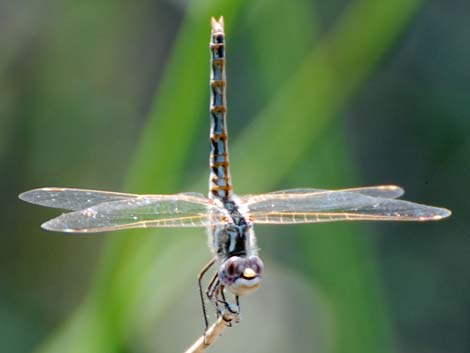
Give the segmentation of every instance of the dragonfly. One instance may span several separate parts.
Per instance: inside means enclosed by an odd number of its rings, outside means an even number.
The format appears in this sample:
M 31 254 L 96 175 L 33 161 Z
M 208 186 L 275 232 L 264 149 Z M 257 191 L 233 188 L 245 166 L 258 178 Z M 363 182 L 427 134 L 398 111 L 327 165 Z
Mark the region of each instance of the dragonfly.
M 398 199 L 405 192 L 402 188 L 392 185 L 361 187 L 339 190 L 307 189 L 282 190 L 263 194 L 240 196 L 234 195 L 229 164 L 226 93 L 226 61 L 224 19 L 211 18 L 210 57 L 210 154 L 209 163 L 210 171 L 208 196 L 197 193 L 180 193 L 169 195 L 150 194 L 146 195 L 68 188 L 49 187 L 30 190 L 19 195 L 20 199 L 33 204 L 70 211 L 46 222 L 42 226 L 45 230 L 72 233 L 93 233 L 135 228 L 166 227 L 207 227 L 212 260 L 199 272 L 198 281 L 206 330 L 209 322 L 205 301 L 213 303 L 218 316 L 226 312 L 238 315 L 240 310 L 239 297 L 254 292 L 260 285 L 264 271 L 264 265 L 258 254 L 254 225 L 274 224 L 278 225 L 343 221 L 437 221 L 452 215 L 448 209 L 424 205 Z M 202 283 L 205 275 L 214 265 L 216 268 L 204 292 Z

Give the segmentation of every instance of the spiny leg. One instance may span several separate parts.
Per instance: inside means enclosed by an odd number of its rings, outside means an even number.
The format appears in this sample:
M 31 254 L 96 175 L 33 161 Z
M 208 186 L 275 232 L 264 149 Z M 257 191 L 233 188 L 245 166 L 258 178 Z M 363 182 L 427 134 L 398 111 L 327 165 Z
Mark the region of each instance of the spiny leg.
M 208 298 L 212 301 L 213 301 L 214 292 L 215 292 L 220 282 L 218 279 L 218 273 L 215 273 L 211 279 L 208 286 L 206 290 L 206 294 Z
M 232 307 L 231 307 L 229 302 L 226 299 L 224 291 L 224 288 L 222 287 L 220 292 L 221 294 L 221 299 L 222 297 L 221 304 L 222 302 L 225 306 L 225 309 L 229 311 L 229 312 L 234 314 L 238 314 L 239 312 L 232 310 Z M 237 307 L 238 309 L 238 296 L 234 296 L 236 297 L 236 301 Z
M 220 308 L 220 304 L 223 304 L 225 310 L 231 311 L 223 293 L 224 291 L 224 286 L 218 278 L 218 274 L 215 274 L 207 291 L 207 295 L 211 302 L 215 304 L 217 318 L 224 315 L 224 311 Z
M 225 286 L 217 279 L 208 291 L 208 296 L 214 304 L 216 308 L 217 319 L 218 318 L 222 317 L 225 322 L 231 327 L 234 319 L 238 322 L 238 317 L 240 310 L 239 301 L 239 297 L 235 296 L 236 303 L 237 309 L 233 310 L 229 302 L 227 301 L 225 291 Z M 221 309 L 221 303 L 224 306 Z
M 214 264 L 216 262 L 216 258 L 214 257 L 210 262 L 203 267 L 198 276 L 198 283 L 201 300 L 205 324 L 205 331 L 207 331 L 209 324 L 206 308 L 204 298 L 202 286 L 202 280 L 204 276 L 207 272 Z M 211 283 L 215 280 L 213 279 L 212 278 Z
M 240 313 L 240 305 L 239 296 L 234 294 L 234 298 L 235 302 L 233 300 L 229 301 L 225 298 L 226 294 L 224 290 L 221 291 L 222 302 L 224 303 L 226 310 L 227 310 L 232 314 L 234 314 L 238 316 Z M 228 294 L 231 295 L 231 293 Z
M 215 305 L 217 318 L 219 317 L 221 312 L 219 308 L 219 304 L 220 300 L 218 299 L 221 283 L 218 277 L 218 273 L 215 273 L 206 291 L 206 294 L 209 300 Z
M 235 294 L 235 298 L 236 306 L 235 310 L 232 309 L 232 305 L 230 303 L 226 298 L 225 289 L 223 285 L 221 285 L 220 291 L 219 291 L 221 299 L 218 299 L 218 302 L 224 304 L 224 312 L 220 312 L 223 318 L 227 323 L 227 325 L 231 327 L 234 320 L 237 322 L 239 321 L 240 308 L 239 303 L 239 296 Z

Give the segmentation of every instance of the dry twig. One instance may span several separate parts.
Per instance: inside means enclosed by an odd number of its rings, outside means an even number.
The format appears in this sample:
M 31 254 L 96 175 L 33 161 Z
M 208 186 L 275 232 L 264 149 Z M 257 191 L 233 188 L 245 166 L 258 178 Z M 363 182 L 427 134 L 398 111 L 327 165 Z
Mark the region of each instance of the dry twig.
M 200 337 L 194 342 L 192 346 L 185 351 L 185 353 L 200 353 L 205 352 L 208 347 L 213 344 L 222 333 L 225 329 L 225 328 L 229 326 L 232 321 L 238 322 L 239 318 L 237 314 L 226 312 L 218 318 L 216 322 Z

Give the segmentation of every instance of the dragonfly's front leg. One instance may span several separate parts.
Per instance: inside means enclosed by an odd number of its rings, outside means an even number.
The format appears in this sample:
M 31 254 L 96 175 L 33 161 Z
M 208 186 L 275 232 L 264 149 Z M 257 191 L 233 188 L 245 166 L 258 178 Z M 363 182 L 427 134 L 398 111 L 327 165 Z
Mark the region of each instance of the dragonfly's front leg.
M 206 293 L 209 300 L 215 305 L 217 319 L 221 316 L 226 317 L 225 313 L 227 312 L 231 313 L 232 311 L 229 304 L 225 298 L 224 291 L 224 286 L 220 281 L 216 272 L 213 277 L 209 285 Z M 222 304 L 223 308 L 219 305 Z
M 218 278 L 218 273 L 215 273 L 210 282 L 206 291 L 206 294 L 209 300 L 215 305 L 217 318 L 221 315 L 221 311 L 218 304 L 222 302 L 219 298 L 219 296 L 221 284 Z
M 238 317 L 240 312 L 239 297 L 235 295 L 235 302 L 230 302 L 226 299 L 225 288 L 219 279 L 217 271 L 210 280 L 205 293 L 210 302 L 214 304 L 217 318 L 222 317 L 229 323 L 233 320 L 238 321 Z M 205 299 L 202 288 L 202 280 L 209 269 L 213 266 L 216 261 L 214 257 L 200 272 L 198 278 L 198 283 L 204 317 L 205 327 L 205 332 L 207 332 L 209 325 L 209 321 L 205 303 Z M 220 304 L 224 306 L 222 308 Z
M 198 276 L 198 284 L 200 295 L 203 313 L 205 325 L 205 332 L 207 331 L 209 324 L 207 312 L 205 304 L 205 301 L 203 293 L 202 284 L 202 280 L 204 276 L 207 272 L 214 264 L 216 262 L 216 258 L 214 257 L 210 262 L 203 267 Z M 216 276 L 214 276 L 209 286 L 214 282 L 214 278 L 216 278 Z M 208 291 L 209 290 L 206 290 L 206 295 Z
M 226 299 L 225 291 L 225 287 L 222 285 L 220 290 L 221 298 L 222 298 L 221 303 L 223 303 L 225 307 L 225 309 L 230 315 L 228 316 L 234 316 L 232 315 L 238 316 L 240 313 L 239 296 L 237 295 L 234 296 L 235 302 L 231 302 Z

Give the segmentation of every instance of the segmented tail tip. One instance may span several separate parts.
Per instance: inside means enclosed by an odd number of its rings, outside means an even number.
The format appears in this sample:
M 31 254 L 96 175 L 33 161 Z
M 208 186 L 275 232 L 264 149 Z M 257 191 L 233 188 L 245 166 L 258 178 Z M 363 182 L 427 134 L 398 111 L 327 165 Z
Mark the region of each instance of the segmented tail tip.
M 222 16 L 221 15 L 217 21 L 214 17 L 211 17 L 211 21 L 212 31 L 213 33 L 222 32 L 224 31 L 224 17 Z

